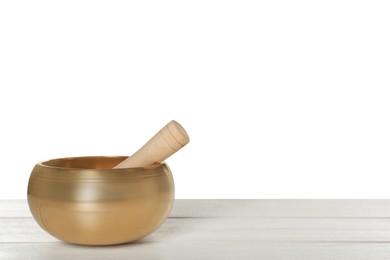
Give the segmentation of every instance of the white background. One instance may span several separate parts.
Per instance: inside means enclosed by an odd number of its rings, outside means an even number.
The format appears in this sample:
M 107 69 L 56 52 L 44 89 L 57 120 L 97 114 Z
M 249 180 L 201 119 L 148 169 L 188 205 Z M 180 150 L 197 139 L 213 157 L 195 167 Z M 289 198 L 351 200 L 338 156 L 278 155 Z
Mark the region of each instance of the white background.
M 389 198 L 390 143 L 390 3 L 386 1 L 149 1 L 40 1 L 0 1 L 0 199 L 26 198 L 28 177 L 35 163 L 50 158 L 87 155 L 130 155 L 171 119 L 175 119 L 186 128 L 191 138 L 190 144 L 167 161 L 176 177 L 176 198 Z

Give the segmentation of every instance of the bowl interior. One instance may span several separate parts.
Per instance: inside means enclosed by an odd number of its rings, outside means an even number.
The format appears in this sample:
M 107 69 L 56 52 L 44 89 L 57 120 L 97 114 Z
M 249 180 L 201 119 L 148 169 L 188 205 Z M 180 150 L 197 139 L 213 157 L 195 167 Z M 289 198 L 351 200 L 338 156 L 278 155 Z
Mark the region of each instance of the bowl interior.
M 112 168 L 127 158 L 126 156 L 90 156 L 86 157 L 74 157 L 54 159 L 39 163 L 42 165 L 59 168 L 68 168 L 91 169 L 110 169 Z

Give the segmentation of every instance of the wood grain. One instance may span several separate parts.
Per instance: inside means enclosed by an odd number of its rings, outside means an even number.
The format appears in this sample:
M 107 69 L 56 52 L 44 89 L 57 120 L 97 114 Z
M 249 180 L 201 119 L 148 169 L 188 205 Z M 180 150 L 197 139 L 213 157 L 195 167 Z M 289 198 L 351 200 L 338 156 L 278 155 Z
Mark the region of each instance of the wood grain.
M 172 120 L 160 130 L 143 146 L 139 150 L 129 157 L 114 167 L 115 168 L 127 168 L 142 167 L 149 166 L 155 163 L 159 163 L 163 161 L 179 150 L 187 144 L 190 140 L 188 135 L 186 131 L 179 123 L 174 120 Z
M 390 259 L 390 201 L 386 200 L 177 200 L 170 216 L 161 228 L 149 236 L 135 243 L 108 247 L 86 247 L 67 244 L 57 240 L 44 232 L 31 218 L 26 201 L 0 201 L 0 259 L 141 259 L 300 259 L 376 259 Z

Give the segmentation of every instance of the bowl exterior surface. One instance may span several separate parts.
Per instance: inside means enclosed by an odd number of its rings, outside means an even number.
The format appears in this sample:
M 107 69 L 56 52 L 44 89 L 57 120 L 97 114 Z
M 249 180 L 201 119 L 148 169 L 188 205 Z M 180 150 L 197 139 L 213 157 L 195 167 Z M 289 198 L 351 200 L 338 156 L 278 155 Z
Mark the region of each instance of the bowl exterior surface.
M 137 240 L 151 233 L 161 225 L 167 218 L 173 205 L 174 195 L 174 184 L 172 175 L 168 166 L 164 163 L 148 168 L 111 169 L 112 167 L 127 157 L 80 157 L 56 159 L 40 163 L 35 166 L 31 174 L 28 186 L 28 203 L 33 216 L 40 226 L 50 234 L 59 239 L 71 243 L 87 245 L 108 245 L 125 243 Z

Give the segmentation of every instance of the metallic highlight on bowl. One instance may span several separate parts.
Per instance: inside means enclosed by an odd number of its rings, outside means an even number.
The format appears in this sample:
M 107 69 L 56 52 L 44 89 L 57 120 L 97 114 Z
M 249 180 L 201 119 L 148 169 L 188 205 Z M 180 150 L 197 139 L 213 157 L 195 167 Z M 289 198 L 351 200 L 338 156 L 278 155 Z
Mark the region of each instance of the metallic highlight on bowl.
M 132 242 L 148 235 L 158 228 L 167 218 L 173 205 L 174 195 L 174 184 L 171 171 L 165 163 L 158 164 L 145 168 L 112 169 L 115 165 L 124 160 L 125 156 L 108 157 L 102 156 L 96 157 L 78 157 L 54 159 L 36 164 L 31 174 L 28 186 L 28 203 L 33 216 L 39 225 L 50 234 L 59 239 L 70 243 L 86 245 L 108 245 Z

